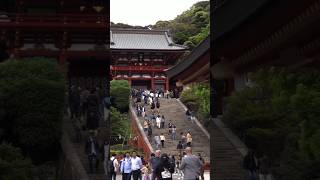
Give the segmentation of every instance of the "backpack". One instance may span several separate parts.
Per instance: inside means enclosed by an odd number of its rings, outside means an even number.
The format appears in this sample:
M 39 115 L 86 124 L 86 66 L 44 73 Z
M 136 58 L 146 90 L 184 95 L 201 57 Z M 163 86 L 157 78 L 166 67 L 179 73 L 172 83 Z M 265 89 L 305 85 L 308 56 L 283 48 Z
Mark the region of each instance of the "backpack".
M 115 172 L 114 161 L 116 159 L 111 160 L 113 161 L 109 160 L 109 171 L 110 173 L 114 173 Z

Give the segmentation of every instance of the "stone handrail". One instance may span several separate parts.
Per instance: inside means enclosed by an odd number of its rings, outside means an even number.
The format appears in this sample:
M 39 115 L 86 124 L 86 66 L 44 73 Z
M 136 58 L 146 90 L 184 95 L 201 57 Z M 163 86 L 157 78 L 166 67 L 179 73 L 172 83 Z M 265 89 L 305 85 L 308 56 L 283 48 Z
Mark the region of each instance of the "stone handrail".
M 203 132 L 208 138 L 209 140 L 210 138 L 210 134 L 208 132 L 199 121 L 196 117 L 195 120 L 195 122 L 197 125 Z M 181 106 L 183 107 L 185 111 L 187 111 L 187 107 L 182 103 L 180 99 L 176 99 Z
M 70 141 L 70 137 L 68 133 L 64 122 L 63 135 L 61 140 L 61 144 L 64 161 L 62 177 L 62 179 L 75 180 L 89 180 L 89 177 L 77 153 L 75 149 L 72 145 L 72 142 Z

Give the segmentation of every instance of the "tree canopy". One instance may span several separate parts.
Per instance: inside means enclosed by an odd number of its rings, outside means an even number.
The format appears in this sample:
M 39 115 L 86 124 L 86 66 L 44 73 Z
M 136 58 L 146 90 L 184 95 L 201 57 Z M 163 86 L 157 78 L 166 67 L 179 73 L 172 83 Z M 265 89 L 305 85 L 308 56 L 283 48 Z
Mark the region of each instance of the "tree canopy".
M 24 154 L 30 156 L 35 163 L 41 163 L 54 157 L 57 153 L 60 147 L 59 143 L 61 135 L 61 126 L 63 114 L 63 109 L 65 101 L 65 79 L 55 60 L 43 58 L 31 58 L 33 59 L 13 60 L 6 61 L 0 64 L 0 98 L 2 103 L 0 103 L 0 117 L 1 137 L 1 141 L 6 141 L 11 143 L 16 146 L 21 148 Z
M 129 107 L 129 103 L 130 89 L 129 84 L 127 80 L 112 80 L 110 83 L 110 94 L 114 99 L 114 103 L 116 108 L 121 112 L 128 112 Z
M 111 22 L 111 27 L 118 28 L 146 29 L 150 28 L 158 30 L 170 30 L 172 36 L 175 43 L 185 45 L 192 49 L 196 46 L 208 36 L 210 32 L 210 1 L 201 1 L 196 3 L 188 10 L 179 15 L 174 19 L 169 21 L 165 21 L 161 20 L 157 22 L 153 25 L 149 25 L 144 27 L 140 26 L 133 26 L 126 24 L 120 23 L 114 24 L 116 23 Z
M 227 110 L 223 119 L 246 143 L 250 148 L 255 149 L 258 154 L 265 154 L 271 158 L 276 179 L 284 180 L 295 179 L 316 179 L 320 177 L 320 123 L 319 119 L 320 115 L 320 72 L 315 69 L 301 69 L 294 71 L 283 68 L 273 68 L 271 69 L 265 69 L 251 75 L 253 85 L 244 89 L 228 99 Z

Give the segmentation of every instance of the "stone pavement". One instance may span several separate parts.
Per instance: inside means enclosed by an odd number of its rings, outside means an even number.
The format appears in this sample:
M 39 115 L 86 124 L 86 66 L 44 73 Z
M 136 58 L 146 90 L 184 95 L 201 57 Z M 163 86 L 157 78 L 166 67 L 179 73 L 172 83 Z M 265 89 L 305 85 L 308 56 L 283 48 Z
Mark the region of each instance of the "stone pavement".
M 183 176 L 181 176 L 177 174 L 173 174 L 173 180 L 183 180 Z M 205 180 L 210 180 L 210 173 L 209 172 L 205 172 L 204 177 Z M 122 180 L 122 175 L 120 174 L 118 174 L 116 178 L 116 180 Z
M 160 114 L 164 116 L 166 120 L 164 129 L 153 128 L 153 137 L 162 133 L 164 133 L 166 140 L 164 147 L 161 149 L 162 153 L 167 153 L 171 155 L 178 155 L 178 150 L 176 149 L 178 142 L 180 138 L 180 132 L 184 132 L 186 136 L 187 131 L 190 131 L 193 139 L 192 144 L 193 154 L 201 153 L 206 162 L 210 162 L 210 141 L 204 133 L 195 123 L 191 123 L 186 117 L 184 108 L 179 103 L 176 99 L 168 99 L 160 98 Z M 172 140 L 170 136 L 167 124 L 169 123 L 169 119 L 177 128 L 177 134 L 176 140 Z M 147 110 L 147 115 L 151 114 L 150 105 L 146 108 Z M 151 143 L 154 149 L 156 149 L 155 144 L 152 137 L 152 141 Z M 140 121 L 143 127 L 143 118 L 139 117 Z

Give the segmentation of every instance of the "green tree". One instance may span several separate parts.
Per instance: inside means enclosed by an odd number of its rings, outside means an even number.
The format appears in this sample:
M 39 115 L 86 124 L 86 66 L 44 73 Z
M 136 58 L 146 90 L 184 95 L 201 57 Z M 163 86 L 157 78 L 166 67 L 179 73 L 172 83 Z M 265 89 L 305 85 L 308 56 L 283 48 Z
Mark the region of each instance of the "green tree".
M 4 110 L 4 117 L 0 121 L 1 126 L 4 130 L 2 138 L 7 141 L 12 143 L 22 149 L 24 153 L 31 157 L 35 163 L 40 163 L 54 157 L 57 153 L 60 147 L 59 143 L 61 135 L 61 129 L 63 114 L 63 110 L 65 98 L 65 80 L 64 76 L 55 60 L 42 58 L 32 58 L 34 59 L 14 60 L 10 60 L 0 64 L 0 94 L 2 95 L 3 103 L 0 108 Z
M 159 21 L 151 28 L 158 29 L 169 29 L 172 34 L 174 42 L 178 44 L 183 44 L 189 46 L 190 49 L 192 49 L 196 46 L 209 35 L 210 27 L 209 29 L 210 19 L 210 5 L 209 1 L 202 1 L 195 4 L 188 10 L 177 16 L 174 20 L 168 21 Z
M 29 180 L 33 179 L 32 176 L 32 170 L 33 166 L 31 162 L 31 160 L 24 158 L 22 154 L 20 149 L 12 146 L 8 144 L 2 143 L 0 146 L 0 179 L 5 180 Z
M 120 112 L 128 112 L 129 107 L 129 103 L 130 89 L 129 84 L 127 80 L 112 80 L 110 84 L 110 95 L 114 98 L 115 106 Z
M 112 107 L 111 108 L 111 124 L 112 134 L 115 135 L 120 135 L 123 137 L 127 138 L 130 136 L 131 130 L 131 126 L 130 121 L 127 114 L 123 114 L 119 112 L 116 108 Z
M 200 84 L 194 84 L 187 89 L 182 92 L 181 97 L 182 102 L 187 105 L 191 109 L 195 110 L 197 112 L 197 116 L 202 123 L 206 126 L 207 126 L 209 122 L 210 108 L 210 88 L 208 84 L 202 83 L 198 83 Z
M 251 75 L 253 85 L 235 93 L 235 95 L 228 98 L 227 112 L 224 115 L 223 119 L 233 131 L 241 137 L 249 147 L 254 148 L 257 152 L 265 154 L 271 158 L 274 165 L 274 173 L 277 179 L 285 180 L 294 179 L 315 179 L 320 178 L 320 168 L 319 150 L 320 145 L 319 136 L 320 121 L 319 123 L 320 111 L 320 74 L 317 70 L 308 68 L 294 71 L 284 68 L 273 68 L 269 69 L 263 69 Z

